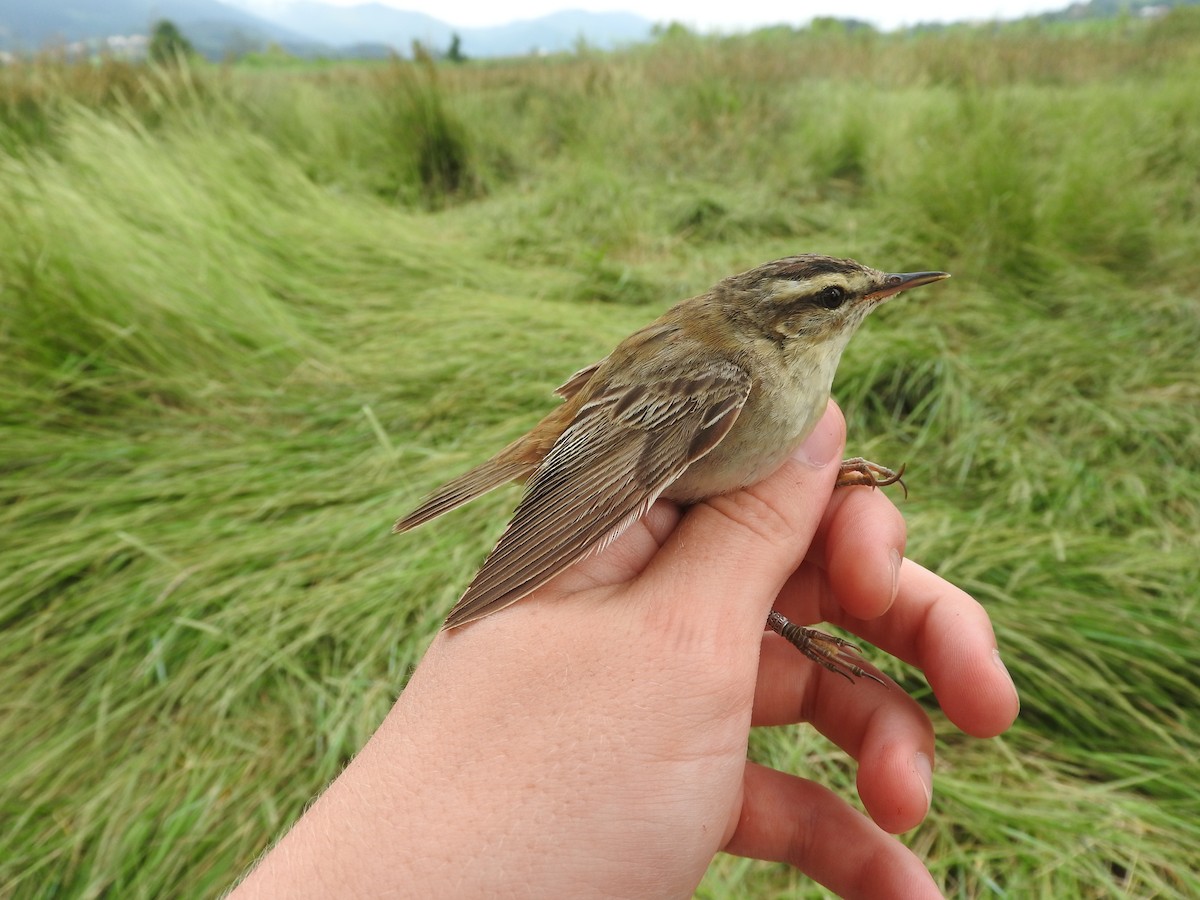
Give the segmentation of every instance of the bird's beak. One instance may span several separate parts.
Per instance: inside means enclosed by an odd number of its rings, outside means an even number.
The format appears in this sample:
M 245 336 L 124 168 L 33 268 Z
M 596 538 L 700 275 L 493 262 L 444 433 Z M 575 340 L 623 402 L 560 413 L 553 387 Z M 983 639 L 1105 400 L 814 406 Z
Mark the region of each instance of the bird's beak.
M 905 290 L 942 280 L 950 277 L 949 273 L 941 272 L 918 272 L 914 273 L 903 273 L 889 274 L 884 277 L 883 286 L 865 295 L 864 299 L 874 302 L 880 302 Z

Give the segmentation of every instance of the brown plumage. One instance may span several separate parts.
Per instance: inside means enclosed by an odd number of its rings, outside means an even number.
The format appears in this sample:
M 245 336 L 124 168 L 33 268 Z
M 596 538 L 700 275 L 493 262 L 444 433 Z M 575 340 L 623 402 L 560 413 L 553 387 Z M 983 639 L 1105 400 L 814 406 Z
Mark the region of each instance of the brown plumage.
M 752 484 L 775 470 L 822 416 L 840 354 L 857 327 L 876 304 L 900 291 L 946 277 L 945 273 L 886 274 L 849 260 L 807 254 L 775 261 L 721 281 L 706 293 L 681 302 L 618 345 L 609 356 L 579 371 L 556 391 L 565 400 L 528 433 L 485 462 L 447 483 L 393 526 L 396 533 L 409 530 L 512 480 L 527 480 L 526 491 L 499 542 L 445 622 L 451 629 L 495 612 L 531 593 L 570 565 L 606 546 L 662 496 L 685 504 Z M 877 483 L 873 473 L 889 471 L 868 464 L 853 466 L 844 483 Z M 816 650 L 827 666 L 831 652 Z

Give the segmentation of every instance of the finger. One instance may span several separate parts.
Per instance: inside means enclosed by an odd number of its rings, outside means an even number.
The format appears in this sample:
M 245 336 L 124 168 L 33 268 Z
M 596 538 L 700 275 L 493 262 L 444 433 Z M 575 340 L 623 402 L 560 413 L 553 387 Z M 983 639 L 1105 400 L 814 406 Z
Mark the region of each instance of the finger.
M 788 581 L 775 607 L 794 621 L 828 621 L 850 631 L 895 656 L 922 669 L 940 705 L 952 722 L 964 732 L 979 737 L 992 737 L 1010 727 L 1019 711 L 1019 700 L 1011 678 L 1000 659 L 992 626 L 984 608 L 965 592 L 906 558 L 902 564 L 897 598 L 887 613 L 874 619 L 861 619 L 844 612 L 853 602 L 836 594 L 827 576 L 814 566 L 805 566 Z
M 900 570 L 906 544 L 906 525 L 900 512 L 883 491 L 864 487 L 847 487 L 834 491 L 808 557 L 825 567 L 838 600 L 844 604 L 847 612 L 855 617 L 867 619 L 881 615 L 890 607 L 898 591 Z
M 757 643 L 772 599 L 803 557 L 819 523 L 835 481 L 845 437 L 845 421 L 833 403 L 804 444 L 771 476 L 751 487 L 704 501 L 690 510 L 644 573 L 641 585 L 647 590 L 697 598 L 685 607 L 679 604 L 655 604 L 650 607 L 654 615 L 687 618 L 689 627 L 699 633 L 718 635 L 734 644 Z
M 912 698 L 893 683 L 886 688 L 869 681 L 852 682 L 801 657 L 790 644 L 772 633 L 764 636 L 751 724 L 774 725 L 808 722 L 858 762 L 857 790 L 873 820 L 885 830 L 896 834 L 917 826 L 928 812 L 932 796 L 932 763 L 934 756 L 934 732 L 928 716 Z
M 944 712 L 961 730 L 978 737 L 993 737 L 1012 725 L 1019 711 L 1019 698 L 1014 684 L 999 655 L 995 635 L 986 610 L 970 595 L 911 560 L 903 561 L 900 589 L 891 613 L 871 622 L 848 622 L 846 626 L 899 657 L 922 668 Z M 891 617 L 890 624 L 882 620 Z
M 861 898 L 872 900 L 916 900 L 942 897 L 927 870 L 913 853 L 827 789 L 808 781 L 751 763 L 746 767 L 741 815 L 724 850 L 737 855 L 791 864 L 846 900 Z

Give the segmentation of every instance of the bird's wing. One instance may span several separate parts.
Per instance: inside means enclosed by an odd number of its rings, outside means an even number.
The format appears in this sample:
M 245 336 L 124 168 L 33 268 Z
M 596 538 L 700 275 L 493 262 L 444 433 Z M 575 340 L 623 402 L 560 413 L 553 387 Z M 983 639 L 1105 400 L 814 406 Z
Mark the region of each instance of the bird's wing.
M 563 384 L 553 392 L 564 399 L 569 400 L 581 391 L 598 371 L 610 358 L 611 354 L 576 372 Z M 656 321 L 638 331 L 627 340 L 644 345 L 673 335 L 679 332 L 679 326 L 673 322 Z
M 590 380 L 603 363 L 607 361 L 608 356 L 578 371 L 566 382 L 557 388 L 554 393 L 566 400 L 570 399 L 582 389 Z
M 730 430 L 750 393 L 751 379 L 743 369 L 731 363 L 721 363 L 695 376 L 602 389 L 583 405 L 529 480 L 525 493 L 508 527 L 446 622 L 447 629 L 486 616 L 526 596 L 572 564 L 606 546 L 647 511 L 652 503 L 691 463 L 708 453 Z

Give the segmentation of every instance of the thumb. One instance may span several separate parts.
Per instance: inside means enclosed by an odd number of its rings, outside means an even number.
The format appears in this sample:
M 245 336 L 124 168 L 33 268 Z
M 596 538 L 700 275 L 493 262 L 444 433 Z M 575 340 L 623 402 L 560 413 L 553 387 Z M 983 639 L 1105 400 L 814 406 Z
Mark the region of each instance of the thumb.
M 845 419 L 831 399 L 825 413 L 808 437 L 775 473 L 753 486 L 704 501 L 691 509 L 642 575 L 642 586 L 653 593 L 689 597 L 685 610 L 680 603 L 666 613 L 688 617 L 689 629 L 708 634 L 714 628 L 727 639 L 737 635 L 758 644 L 767 614 L 784 583 L 804 559 L 834 487 L 845 442 Z

